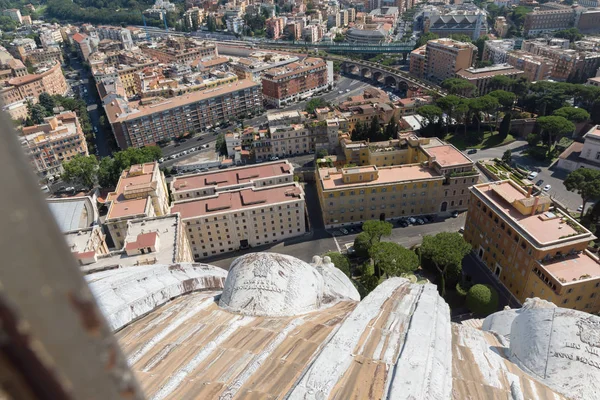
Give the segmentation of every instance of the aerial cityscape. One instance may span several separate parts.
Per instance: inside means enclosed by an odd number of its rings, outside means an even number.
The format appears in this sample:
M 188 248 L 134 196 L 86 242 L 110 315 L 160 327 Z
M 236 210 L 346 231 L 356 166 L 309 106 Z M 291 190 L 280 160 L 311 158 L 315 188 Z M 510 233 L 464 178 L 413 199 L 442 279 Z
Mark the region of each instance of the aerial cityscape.
M 0 152 L 4 188 L 0 193 L 5 225 L 0 246 L 5 262 L 0 272 L 0 399 L 503 399 L 600 399 L 600 169 L 600 4 L 595 0 L 455 0 L 451 1 L 383 0 L 142 0 L 5 0 L 0 11 L 0 97 L 4 130 Z

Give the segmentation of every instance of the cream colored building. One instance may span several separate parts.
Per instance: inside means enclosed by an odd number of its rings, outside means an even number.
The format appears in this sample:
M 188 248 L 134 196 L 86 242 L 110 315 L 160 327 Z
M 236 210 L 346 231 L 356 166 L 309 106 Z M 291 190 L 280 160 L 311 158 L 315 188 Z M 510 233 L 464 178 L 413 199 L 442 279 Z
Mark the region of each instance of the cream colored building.
M 65 240 L 71 252 L 76 259 L 79 265 L 85 265 L 97 261 L 97 256 L 109 253 L 108 247 L 105 240 L 105 235 L 99 225 L 96 225 L 91 227 L 65 233 Z
M 456 72 L 471 67 L 474 61 L 477 49 L 472 43 L 465 43 L 446 38 L 427 41 L 426 45 L 423 69 L 423 78 L 437 82 L 441 82 L 448 78 L 453 78 Z
M 170 213 L 180 212 L 183 220 L 194 258 L 196 260 L 249 247 L 253 247 L 280 241 L 304 234 L 306 230 L 306 218 L 304 192 L 302 188 L 293 181 L 293 166 L 287 161 L 278 161 L 244 167 L 176 177 L 171 184 L 171 190 L 174 200 Z
M 67 92 L 68 88 L 59 62 L 54 65 L 54 66 L 36 74 L 30 74 L 13 78 L 8 81 L 5 87 L 0 90 L 0 101 L 4 104 L 9 104 L 32 97 L 37 99 L 42 92 L 46 92 L 52 95 L 58 94 L 63 95 Z
M 28 127 L 24 127 L 20 138 L 21 144 L 35 168 L 36 173 L 40 176 L 46 176 L 60 174 L 62 171 L 62 163 L 69 160 L 78 155 L 88 156 L 88 150 L 86 140 L 75 112 L 65 112 L 52 117 L 46 118 L 44 124 L 36 125 Z
M 161 216 L 169 213 L 169 204 L 168 193 L 165 179 L 156 162 L 150 163 L 133 165 L 127 170 L 123 171 L 114 192 L 109 193 L 107 200 L 110 205 L 105 221 L 115 247 L 119 249 L 123 247 L 127 231 L 127 222 L 132 219 Z
M 479 174 L 474 168 L 471 160 L 453 146 L 434 138 L 418 138 L 414 134 L 397 140 L 375 143 L 359 142 L 353 143 L 342 137 L 342 148 L 346 156 L 346 162 L 357 166 L 338 169 L 327 166 L 319 166 L 317 172 L 317 188 L 324 222 L 327 228 L 349 225 L 372 219 L 388 220 L 400 217 L 443 213 L 466 210 L 469 202 L 469 186 L 478 182 Z

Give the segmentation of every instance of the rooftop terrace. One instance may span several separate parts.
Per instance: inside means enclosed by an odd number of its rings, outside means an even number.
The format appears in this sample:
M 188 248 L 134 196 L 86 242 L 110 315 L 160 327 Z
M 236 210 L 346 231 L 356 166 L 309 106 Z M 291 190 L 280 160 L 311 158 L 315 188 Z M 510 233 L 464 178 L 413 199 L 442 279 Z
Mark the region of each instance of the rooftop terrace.
M 361 187 L 385 184 L 400 183 L 419 180 L 423 180 L 436 178 L 440 179 L 443 177 L 430 168 L 424 167 L 419 164 L 412 164 L 408 165 L 402 165 L 386 167 L 377 167 L 378 178 L 374 180 L 350 183 L 344 183 L 343 178 L 342 171 L 339 171 L 335 168 L 323 168 L 319 169 L 320 180 L 324 190 L 328 190 L 343 189 L 353 187 Z M 361 169 L 375 167 L 369 166 L 363 166 Z M 364 169 L 368 174 L 371 170 Z
M 566 255 L 564 259 L 556 258 L 550 262 L 543 262 L 542 267 L 560 281 L 566 284 L 584 279 L 592 279 L 600 277 L 600 265 L 597 258 L 587 252 L 583 252 L 583 253 L 571 255 Z
M 446 145 L 431 147 L 426 147 L 425 150 L 426 153 L 435 158 L 434 162 L 438 163 L 442 168 L 462 165 L 469 164 L 473 164 L 473 161 L 471 160 L 460 151 L 451 145 L 448 144 Z
M 499 182 L 480 184 L 473 187 L 473 192 L 479 197 L 490 203 L 500 211 L 508 221 L 513 223 L 513 228 L 519 231 L 538 247 L 544 247 L 566 243 L 572 241 L 591 240 L 595 237 L 586 229 L 569 216 L 554 208 L 552 200 L 547 196 L 528 196 L 526 191 L 520 188 L 511 180 Z M 532 212 L 533 208 L 538 211 Z

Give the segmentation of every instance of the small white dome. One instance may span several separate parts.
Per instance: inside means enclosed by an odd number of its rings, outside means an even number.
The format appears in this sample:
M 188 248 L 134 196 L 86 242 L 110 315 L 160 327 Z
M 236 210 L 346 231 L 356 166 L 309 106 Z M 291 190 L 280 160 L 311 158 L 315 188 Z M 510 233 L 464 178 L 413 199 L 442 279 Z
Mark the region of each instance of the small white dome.
M 231 265 L 220 300 L 219 306 L 229 311 L 246 315 L 263 316 L 287 316 L 296 315 L 319 309 L 322 303 L 324 290 L 323 277 L 314 267 L 296 258 L 286 255 L 271 253 L 250 253 L 236 259 Z

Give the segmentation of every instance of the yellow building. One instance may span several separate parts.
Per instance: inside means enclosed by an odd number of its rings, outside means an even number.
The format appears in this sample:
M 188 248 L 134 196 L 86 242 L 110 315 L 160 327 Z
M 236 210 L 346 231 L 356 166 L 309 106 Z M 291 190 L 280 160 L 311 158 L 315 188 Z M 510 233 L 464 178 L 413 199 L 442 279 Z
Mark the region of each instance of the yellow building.
M 597 238 L 554 204 L 549 196 L 532 194 L 511 181 L 478 184 L 471 188 L 471 197 L 465 226 L 464 237 L 472 246 L 475 254 L 497 277 L 502 284 L 522 303 L 527 298 L 537 297 L 545 299 L 560 307 L 571 308 L 593 313 L 600 312 L 599 294 L 600 290 L 600 266 L 598 258 L 586 250 L 588 243 Z
M 339 169 L 327 166 L 317 168 L 317 187 L 324 222 L 327 228 L 349 225 L 372 219 L 385 220 L 408 216 L 443 213 L 467 209 L 469 198 L 468 187 L 476 183 L 479 176 L 471 160 L 453 146 L 434 138 L 419 138 L 414 135 L 409 135 L 397 140 L 376 143 L 360 142 L 352 142 L 342 136 L 341 143 L 348 165 L 357 165 Z
M 65 112 L 52 117 L 45 118 L 44 124 L 36 125 L 28 127 L 24 127 L 20 138 L 21 144 L 35 168 L 36 173 L 40 176 L 49 176 L 62 173 L 62 163 L 69 160 L 78 155 L 88 156 L 88 152 L 87 143 L 75 112 Z
M 169 204 L 168 193 L 165 179 L 156 162 L 134 165 L 122 172 L 120 179 L 114 192 L 109 193 L 107 200 L 110 205 L 105 221 L 107 227 L 116 248 L 121 249 L 124 245 L 128 227 L 128 221 L 137 218 L 161 216 L 169 213 Z

